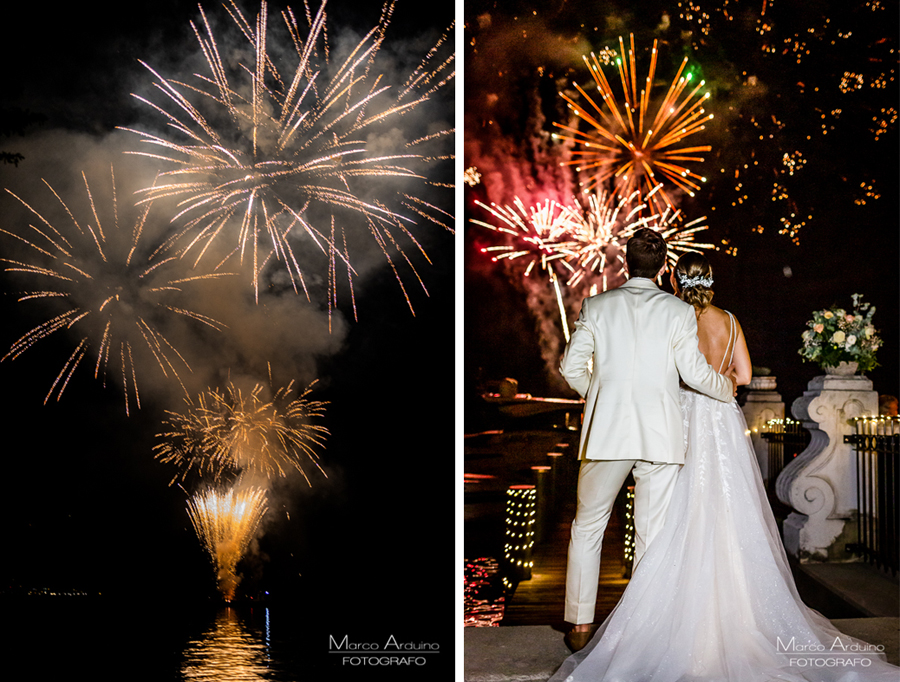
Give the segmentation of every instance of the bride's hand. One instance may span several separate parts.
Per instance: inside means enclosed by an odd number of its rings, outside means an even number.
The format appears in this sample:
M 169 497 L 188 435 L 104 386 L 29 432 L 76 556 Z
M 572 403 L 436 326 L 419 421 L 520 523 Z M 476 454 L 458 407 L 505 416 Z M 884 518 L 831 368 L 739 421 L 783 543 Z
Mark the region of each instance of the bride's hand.
M 737 396 L 737 371 L 736 364 L 731 364 L 724 373 L 725 376 L 731 380 L 732 384 L 733 392 L 733 396 Z

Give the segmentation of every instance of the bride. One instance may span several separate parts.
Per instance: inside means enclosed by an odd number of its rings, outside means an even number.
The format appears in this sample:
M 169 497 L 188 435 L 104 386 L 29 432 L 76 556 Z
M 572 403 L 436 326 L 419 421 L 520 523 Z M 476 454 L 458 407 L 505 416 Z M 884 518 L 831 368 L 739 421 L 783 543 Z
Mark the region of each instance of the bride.
M 898 681 L 898 668 L 885 663 L 879 648 L 841 634 L 823 616 L 805 606 L 798 595 L 767 498 L 741 410 L 735 402 L 724 403 L 684 387 L 680 391 L 686 443 L 685 464 L 679 474 L 663 528 L 644 555 L 620 601 L 587 646 L 567 659 L 550 682 L 766 682 L 772 680 L 796 682 Z M 697 317 L 699 348 L 711 366 L 722 370 L 733 363 L 746 384 L 750 374 L 750 357 L 740 325 L 732 314 L 711 305 L 713 277 L 705 256 L 690 252 L 680 258 L 670 277 L 676 295 L 694 306 Z

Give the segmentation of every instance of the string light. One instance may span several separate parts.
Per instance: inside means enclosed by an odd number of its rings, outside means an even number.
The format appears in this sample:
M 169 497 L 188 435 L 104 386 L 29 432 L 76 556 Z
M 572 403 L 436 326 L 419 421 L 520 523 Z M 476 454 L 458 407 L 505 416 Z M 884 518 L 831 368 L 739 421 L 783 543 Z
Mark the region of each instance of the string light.
M 508 488 L 506 492 L 505 536 L 504 557 L 509 573 L 519 581 L 530 579 L 533 566 L 532 551 L 535 540 L 535 530 L 537 499 L 537 489 L 532 485 L 516 485 Z
M 630 573 L 635 556 L 634 523 L 634 487 L 630 485 L 627 489 L 625 519 L 624 558 L 627 573 Z

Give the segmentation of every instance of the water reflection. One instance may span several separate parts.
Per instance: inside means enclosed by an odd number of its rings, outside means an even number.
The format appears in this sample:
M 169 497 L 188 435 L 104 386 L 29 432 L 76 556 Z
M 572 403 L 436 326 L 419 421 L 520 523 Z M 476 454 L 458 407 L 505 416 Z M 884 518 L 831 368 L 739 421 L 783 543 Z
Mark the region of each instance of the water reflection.
M 198 638 L 188 642 L 184 654 L 184 661 L 181 671 L 184 680 L 213 680 L 220 682 L 264 680 L 271 679 L 268 626 L 268 608 L 264 612 L 266 632 L 260 632 L 255 628 L 244 623 L 234 609 L 228 607 L 220 611 L 211 627 Z

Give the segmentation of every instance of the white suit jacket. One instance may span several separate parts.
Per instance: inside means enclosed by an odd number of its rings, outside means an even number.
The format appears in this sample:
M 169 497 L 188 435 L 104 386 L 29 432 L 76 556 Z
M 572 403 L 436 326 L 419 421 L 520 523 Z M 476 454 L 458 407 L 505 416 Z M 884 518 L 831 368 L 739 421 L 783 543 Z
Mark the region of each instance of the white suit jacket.
M 717 373 L 698 349 L 697 324 L 693 307 L 674 296 L 660 290 L 650 278 L 632 278 L 619 288 L 585 299 L 573 333 L 561 361 L 560 371 L 570 386 L 586 399 L 578 459 L 601 460 L 639 459 L 654 462 L 683 464 L 685 451 L 679 393 L 679 375 L 687 385 L 718 400 L 730 402 L 734 393 L 731 380 Z M 593 372 L 588 366 L 593 357 Z

